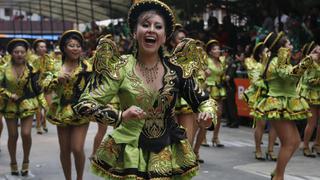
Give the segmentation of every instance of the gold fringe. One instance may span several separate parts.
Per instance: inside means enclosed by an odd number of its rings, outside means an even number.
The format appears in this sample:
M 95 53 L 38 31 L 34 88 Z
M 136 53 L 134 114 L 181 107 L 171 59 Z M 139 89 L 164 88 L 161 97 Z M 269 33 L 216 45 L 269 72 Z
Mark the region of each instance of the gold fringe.
M 196 167 L 191 168 L 180 175 L 175 176 L 171 177 L 162 177 L 147 179 L 145 179 L 136 175 L 128 175 L 122 176 L 116 175 L 106 170 L 93 161 L 91 163 L 91 169 L 93 172 L 95 174 L 102 177 L 106 178 L 106 176 L 114 179 L 121 180 L 129 178 L 129 179 L 131 178 L 137 180 L 170 180 L 175 177 L 179 176 L 181 177 L 190 176 L 196 176 L 199 169 L 199 165 L 194 166 Z M 177 170 L 173 170 L 179 172 L 178 168 Z

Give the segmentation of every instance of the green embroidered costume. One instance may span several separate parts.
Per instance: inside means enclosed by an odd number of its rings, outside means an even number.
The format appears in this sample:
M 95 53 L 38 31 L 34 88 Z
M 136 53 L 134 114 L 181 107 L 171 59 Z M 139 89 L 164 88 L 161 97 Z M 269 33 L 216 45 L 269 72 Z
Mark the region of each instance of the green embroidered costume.
M 266 71 L 266 79 L 268 90 L 268 97 L 259 102 L 256 108 L 255 114 L 258 119 L 275 120 L 301 120 L 305 119 L 311 115 L 308 104 L 304 98 L 300 97 L 296 89 L 297 84 L 300 78 L 307 68 L 308 69 L 312 63 L 312 59 L 308 56 L 304 59 L 297 65 L 294 66 L 290 64 L 289 59 L 290 61 L 290 50 L 286 48 L 280 48 L 278 51 L 278 55 L 272 59 Z
M 302 77 L 300 82 L 298 92 L 299 90 L 300 95 L 306 99 L 308 101 L 309 105 L 320 105 L 320 66 L 317 62 L 313 62 L 312 67 L 307 70 Z
M 27 63 L 25 69 L 20 77 L 16 77 L 13 68 L 11 61 L 7 62 L 0 70 L 0 89 L 1 101 L 0 108 L 2 113 L 6 119 L 10 119 L 23 118 L 33 115 L 38 108 L 39 107 L 39 103 L 45 106 L 46 102 L 42 99 L 38 97 L 41 93 L 41 89 L 38 85 L 39 79 L 39 75 L 37 71 L 33 67 Z M 13 101 L 11 98 L 14 93 L 20 98 L 16 101 Z
M 115 44 L 110 40 L 106 40 L 98 47 L 95 55 L 94 66 L 95 72 L 92 77 L 90 82 L 81 97 L 78 104 L 74 106 L 74 110 L 81 115 L 86 116 L 91 120 L 106 124 L 118 126 L 103 142 L 97 151 L 96 156 L 92 162 L 92 167 L 95 173 L 107 179 L 189 179 L 196 174 L 198 167 L 195 154 L 186 139 L 185 130 L 176 123 L 174 109 L 176 101 L 178 95 L 181 95 L 191 106 L 194 112 L 208 112 L 214 116 L 216 105 L 214 101 L 210 99 L 207 93 L 200 89 L 192 77 L 192 72 L 196 67 L 196 63 L 197 54 L 193 54 L 194 50 L 189 52 L 188 47 L 193 48 L 193 41 L 189 39 L 176 49 L 175 55 L 168 58 L 161 59 L 165 72 L 163 79 L 163 87 L 157 91 L 149 89 L 139 77 L 135 71 L 137 61 L 135 57 L 131 55 L 120 56 L 116 49 Z M 136 105 L 140 107 L 147 113 L 144 119 L 134 120 L 130 120 L 122 122 L 121 117 L 122 111 L 133 105 Z M 120 112 L 107 104 L 117 94 L 120 101 Z
M 208 58 L 208 68 L 211 72 L 210 76 L 208 76 L 206 81 L 210 92 L 211 97 L 215 99 L 219 99 L 227 97 L 226 96 L 226 91 L 224 83 L 226 79 L 225 72 L 227 67 L 226 64 L 225 57 L 223 56 L 222 55 L 219 59 L 219 64 L 212 62 L 214 61 L 210 58 Z
M 70 74 L 71 78 L 64 84 L 58 83 L 58 77 L 62 67 L 62 63 L 56 67 L 61 67 L 60 68 L 48 73 L 42 83 L 42 85 L 46 91 L 53 91 L 55 95 L 54 95 L 52 99 L 52 103 L 47 113 L 47 117 L 48 121 L 55 125 L 61 126 L 74 125 L 79 125 L 89 123 L 88 119 L 79 117 L 75 115 L 72 109 L 72 105 L 78 102 L 80 96 L 87 83 L 90 76 L 92 70 L 92 66 L 85 60 L 80 60 L 78 67 Z

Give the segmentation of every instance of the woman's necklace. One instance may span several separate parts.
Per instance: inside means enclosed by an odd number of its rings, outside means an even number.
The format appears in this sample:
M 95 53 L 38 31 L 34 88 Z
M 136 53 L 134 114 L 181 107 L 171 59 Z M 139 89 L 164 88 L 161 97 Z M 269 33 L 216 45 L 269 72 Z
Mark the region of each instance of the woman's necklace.
M 148 83 L 155 82 L 153 81 L 157 78 L 158 72 L 158 65 L 160 61 L 159 59 L 155 64 L 154 66 L 150 67 L 150 68 L 145 66 L 144 64 L 139 61 L 138 60 L 138 65 L 142 74 L 142 76 L 146 78 L 146 82 Z
M 14 67 L 14 72 L 16 76 L 16 79 L 20 79 L 24 74 L 25 68 L 25 66 L 21 67 Z

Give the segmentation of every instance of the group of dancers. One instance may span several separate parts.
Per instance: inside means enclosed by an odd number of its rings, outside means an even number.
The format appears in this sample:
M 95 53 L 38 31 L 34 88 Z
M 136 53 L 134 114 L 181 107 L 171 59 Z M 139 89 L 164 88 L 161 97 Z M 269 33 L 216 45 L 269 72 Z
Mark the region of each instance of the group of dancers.
M 175 17 L 169 6 L 159 0 L 141 0 L 132 5 L 128 13 L 128 22 L 133 40 L 132 54 L 121 55 L 116 44 L 110 35 L 100 37 L 97 41 L 97 46 L 93 56 L 87 58 L 83 56 L 83 45 L 84 39 L 80 31 L 74 30 L 65 31 L 61 36 L 59 43 L 60 54 L 47 54 L 45 40 L 34 40 L 32 53 L 28 42 L 24 39 L 12 39 L 7 46 L 8 54 L 1 59 L 0 74 L 0 109 L 7 123 L 11 174 L 15 176 L 29 176 L 29 156 L 32 142 L 31 133 L 33 115 L 45 112 L 46 119 L 56 126 L 60 150 L 60 161 L 66 180 L 72 179 L 71 155 L 73 155 L 78 180 L 82 180 L 85 162 L 84 144 L 90 120 L 98 123 L 98 130 L 94 142 L 93 152 L 90 157 L 92 172 L 106 179 L 190 179 L 198 173 L 199 163 L 205 162 L 198 156 L 201 144 L 207 145 L 206 135 L 208 127 L 213 123 L 212 145 L 218 147 L 225 146 L 220 141 L 219 134 L 222 112 L 222 101 L 226 97 L 225 82 L 229 78 L 225 72 L 228 64 L 226 58 L 221 55 L 220 44 L 217 40 L 213 39 L 205 43 L 187 37 L 187 33 L 181 25 L 175 23 Z M 256 159 L 264 159 L 260 146 L 263 128 L 266 120 L 271 123 L 270 138 L 270 145 L 267 152 L 267 157 L 278 161 L 271 178 L 278 180 L 283 178 L 286 165 L 300 143 L 299 134 L 293 121 L 309 118 L 305 134 L 304 155 L 313 156 L 308 143 L 319 115 L 318 66 L 320 48 L 313 43 L 307 44 L 304 49 L 304 58 L 296 65 L 291 65 L 290 58 L 291 44 L 283 32 L 269 34 L 264 41 L 256 45 L 250 58 L 245 59 L 251 85 L 245 94 L 256 121 Z M 19 120 L 20 120 L 23 155 L 22 167 L 18 167 L 16 156 Z M 277 135 L 282 144 L 277 158 L 273 152 L 273 143 Z M 38 121 L 37 132 L 47 131 L 46 124 Z M 312 149 L 319 153 L 319 136 Z M 113 126 L 114 130 L 103 139 L 108 126 Z
M 292 46 L 289 39 L 284 32 L 276 33 L 272 32 L 261 42 L 257 43 L 253 49 L 252 57 L 246 58 L 245 63 L 250 81 L 250 85 L 245 94 L 246 99 L 251 109 L 251 113 L 254 118 L 256 127 L 254 136 L 256 145 L 255 158 L 259 160 L 270 159 L 278 162 L 271 176 L 272 179 L 283 179 L 286 166 L 295 151 L 299 148 L 301 140 L 295 121 L 309 119 L 304 132 L 303 154 L 307 157 L 316 157 L 313 151 L 320 155 L 319 142 L 319 102 L 320 98 L 319 93 L 319 59 L 320 47 L 313 42 L 308 43 L 303 46 L 301 60 L 295 65 L 291 60 Z M 269 133 L 268 149 L 266 153 L 266 157 L 264 157 L 261 149 L 261 140 L 266 122 L 267 120 L 271 126 Z M 279 137 L 281 145 L 278 156 L 274 155 L 273 148 L 276 137 Z M 311 152 L 309 144 L 312 134 L 318 123 L 317 136 Z

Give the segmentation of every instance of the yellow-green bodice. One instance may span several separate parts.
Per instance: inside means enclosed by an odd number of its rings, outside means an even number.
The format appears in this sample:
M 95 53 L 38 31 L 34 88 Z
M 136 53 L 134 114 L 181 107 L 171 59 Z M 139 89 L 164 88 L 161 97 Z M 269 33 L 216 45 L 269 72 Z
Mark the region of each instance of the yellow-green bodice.
M 111 136 L 115 139 L 117 143 L 128 143 L 138 147 L 138 144 L 144 148 L 153 150 L 168 144 L 173 140 L 172 133 L 177 133 L 181 131 L 176 123 L 174 119 L 174 107 L 178 94 L 181 94 L 184 99 L 189 103 L 195 112 L 199 112 L 206 111 L 214 114 L 216 106 L 213 101 L 208 99 L 208 94 L 201 90 L 196 82 L 190 77 L 186 79 L 181 77 L 183 73 L 179 67 L 172 64 L 167 60 L 162 61 L 165 70 L 165 74 L 163 78 L 163 87 L 158 91 L 151 90 L 135 72 L 135 68 L 137 60 L 131 55 L 121 56 L 125 63 L 120 66 L 117 77 L 112 77 L 110 73 L 101 74 L 95 73 L 86 89 L 80 99 L 80 103 L 73 108 L 81 115 L 89 116 L 94 121 L 111 124 L 118 126 Z M 115 95 L 118 95 L 120 104 L 120 110 L 125 110 L 133 105 L 141 107 L 147 114 L 143 119 L 137 120 L 129 120 L 121 123 L 121 114 L 122 113 L 107 105 Z
M 69 125 L 80 125 L 88 122 L 88 120 L 75 115 L 72 109 L 72 105 L 76 104 L 90 77 L 92 69 L 92 66 L 85 60 L 81 60 L 77 67 L 70 73 L 70 78 L 64 83 L 58 83 L 58 77 L 61 72 L 62 68 L 62 63 L 61 63 L 55 67 L 59 67 L 49 74 L 43 82 L 43 85 L 46 90 L 53 91 L 54 95 L 52 100 L 52 104 L 49 109 L 48 116 L 48 120 L 52 123 L 56 125 L 62 126 Z
M 271 61 L 266 76 L 266 80 L 268 84 L 268 88 L 269 90 L 268 95 L 278 97 L 276 96 L 293 97 L 299 97 L 298 93 L 296 89 L 298 82 L 301 76 L 310 64 L 311 61 L 309 57 L 301 63 L 295 66 L 294 66 L 290 64 L 282 64 L 281 59 L 280 61 L 278 57 L 274 57 Z
M 307 70 L 306 71 L 303 75 L 300 84 L 301 82 L 301 88 L 307 89 L 318 90 L 319 92 L 320 88 L 320 65 L 316 62 L 314 61 L 311 67 Z
M 211 73 L 207 78 L 207 83 L 209 86 L 214 85 L 218 85 L 222 83 L 225 79 L 225 72 L 226 70 L 225 59 L 224 57 L 220 57 L 218 62 L 215 63 L 210 57 L 208 60 L 208 68 L 211 72 Z
M 20 77 L 16 77 L 12 66 L 12 63 L 7 63 L 7 65 L 3 67 L 3 71 L 0 76 L 0 82 L 5 83 L 5 91 L 7 91 L 7 94 L 17 94 L 19 97 L 24 95 L 24 88 L 28 82 L 29 72 L 29 70 L 26 65 L 25 68 L 21 76 Z
M 40 87 L 36 84 L 38 81 L 38 76 L 35 75 L 31 66 L 26 64 L 22 73 L 20 77 L 16 77 L 14 72 L 14 68 L 11 62 L 8 62 L 1 68 L 0 73 L 0 92 L 1 98 L 2 104 L 1 102 L 0 108 L 5 117 L 10 119 L 19 118 L 24 118 L 28 116 L 33 115 L 35 111 L 39 106 L 38 97 L 41 93 Z M 12 98 L 15 93 L 18 97 L 18 100 L 14 101 Z

